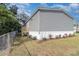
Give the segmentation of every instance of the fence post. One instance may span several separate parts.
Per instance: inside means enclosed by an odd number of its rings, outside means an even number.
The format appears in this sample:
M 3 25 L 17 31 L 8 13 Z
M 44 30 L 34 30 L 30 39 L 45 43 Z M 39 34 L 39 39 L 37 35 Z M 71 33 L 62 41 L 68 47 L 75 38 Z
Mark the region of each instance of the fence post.
M 10 41 L 10 33 L 7 33 L 7 54 L 9 54 L 11 46 Z

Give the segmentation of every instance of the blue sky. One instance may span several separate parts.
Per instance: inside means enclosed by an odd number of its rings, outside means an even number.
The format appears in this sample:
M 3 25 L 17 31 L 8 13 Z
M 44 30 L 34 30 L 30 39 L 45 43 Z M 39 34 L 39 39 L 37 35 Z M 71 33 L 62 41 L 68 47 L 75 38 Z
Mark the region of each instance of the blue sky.
M 40 6 L 42 7 L 53 8 L 59 8 L 63 9 L 70 15 L 77 21 L 79 21 L 79 4 L 77 3 L 25 3 L 21 4 L 16 4 L 19 9 L 18 10 L 19 14 L 20 12 L 24 12 L 28 15 L 31 16 L 31 15 L 34 11 L 34 10 Z

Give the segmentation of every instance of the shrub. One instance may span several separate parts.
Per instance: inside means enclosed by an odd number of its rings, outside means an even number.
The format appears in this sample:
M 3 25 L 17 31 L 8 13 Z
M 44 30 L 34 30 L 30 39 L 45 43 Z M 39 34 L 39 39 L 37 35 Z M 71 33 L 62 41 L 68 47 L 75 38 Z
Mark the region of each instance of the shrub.
M 49 38 L 50 39 L 52 39 L 52 35 L 50 33 Z
M 32 37 L 33 41 L 34 40 L 38 39 L 36 37 Z
M 64 38 L 67 36 L 63 35 L 63 39 Z
M 61 34 L 59 34 L 59 38 L 61 38 Z
M 60 38 L 58 37 L 60 36 L 56 35 L 56 39 Z
M 72 34 L 70 32 L 69 37 L 72 37 Z
M 27 33 L 23 33 L 24 36 L 29 36 L 29 35 L 28 31 Z
M 32 35 L 29 35 L 28 38 L 32 38 Z
M 67 33 L 63 34 L 66 36 L 64 37 L 67 37 Z
M 45 41 L 48 39 L 45 38 L 41 38 Z

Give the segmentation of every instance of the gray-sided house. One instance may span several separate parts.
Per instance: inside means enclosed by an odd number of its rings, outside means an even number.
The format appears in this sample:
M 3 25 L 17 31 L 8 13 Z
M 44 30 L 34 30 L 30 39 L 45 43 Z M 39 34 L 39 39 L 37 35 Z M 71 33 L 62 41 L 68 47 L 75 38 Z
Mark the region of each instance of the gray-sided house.
M 75 23 L 74 26 L 74 30 L 75 32 L 79 32 L 79 23 Z
M 58 35 L 61 35 L 62 38 L 65 34 L 70 35 L 68 34 L 73 34 L 74 33 L 73 24 L 73 18 L 62 10 L 60 9 L 55 9 L 43 8 L 39 8 L 35 11 L 37 12 L 34 12 L 34 13 L 29 20 L 27 24 L 28 26 L 28 31 L 31 36 L 32 34 L 32 37 L 35 37 L 40 40 L 40 39 L 45 38 L 49 38 L 49 35 L 51 35 L 53 39 L 54 38 Z

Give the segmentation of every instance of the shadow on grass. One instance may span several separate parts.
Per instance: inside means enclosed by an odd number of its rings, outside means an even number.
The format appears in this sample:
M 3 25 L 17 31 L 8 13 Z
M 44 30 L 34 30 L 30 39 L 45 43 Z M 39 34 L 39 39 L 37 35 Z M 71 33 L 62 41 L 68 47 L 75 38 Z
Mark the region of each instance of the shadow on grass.
M 24 42 L 33 41 L 31 38 L 24 36 L 26 37 L 23 37 L 19 36 L 21 37 L 16 37 L 16 39 L 14 41 L 13 46 L 18 46 L 24 43 Z

